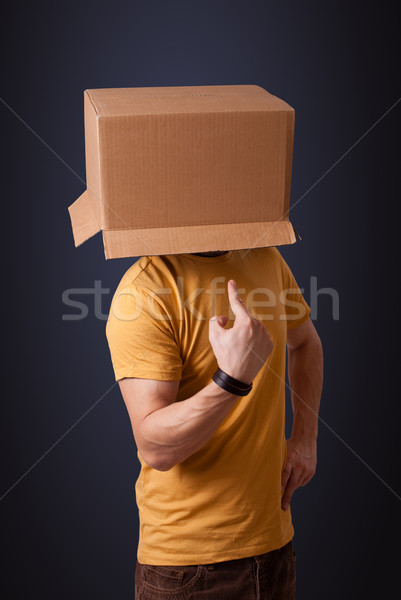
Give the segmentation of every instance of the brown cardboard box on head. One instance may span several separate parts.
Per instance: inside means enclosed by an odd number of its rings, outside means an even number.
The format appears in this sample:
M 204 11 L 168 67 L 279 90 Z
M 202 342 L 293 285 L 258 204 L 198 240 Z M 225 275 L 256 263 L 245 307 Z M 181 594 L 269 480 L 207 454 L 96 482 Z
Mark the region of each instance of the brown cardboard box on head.
M 209 86 L 134 88 L 85 90 L 84 98 L 87 189 L 69 209 L 76 247 L 102 229 L 106 258 L 202 252 L 272 246 L 295 243 L 294 228 L 288 220 L 295 112 L 288 104 L 256 85 L 219 85 Z

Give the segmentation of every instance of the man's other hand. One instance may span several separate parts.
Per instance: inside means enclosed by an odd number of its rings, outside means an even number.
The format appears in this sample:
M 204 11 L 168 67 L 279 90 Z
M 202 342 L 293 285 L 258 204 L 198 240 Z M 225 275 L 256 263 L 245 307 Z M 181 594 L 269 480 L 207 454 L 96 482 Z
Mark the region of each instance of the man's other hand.
M 313 477 L 316 471 L 317 461 L 317 444 L 316 439 L 307 444 L 292 438 L 287 439 L 287 458 L 286 463 L 281 480 L 281 491 L 284 492 L 281 505 L 283 510 L 286 510 L 291 500 L 293 494 L 296 489 L 301 486 L 305 486 Z

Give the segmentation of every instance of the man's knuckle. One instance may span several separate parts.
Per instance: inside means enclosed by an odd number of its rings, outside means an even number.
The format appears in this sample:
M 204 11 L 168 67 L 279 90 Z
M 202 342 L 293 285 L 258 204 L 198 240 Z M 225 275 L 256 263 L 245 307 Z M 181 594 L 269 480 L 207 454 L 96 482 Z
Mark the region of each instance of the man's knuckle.
M 248 336 L 252 336 L 254 333 L 254 324 L 251 318 L 247 316 L 245 316 L 243 322 L 243 328 L 246 333 Z

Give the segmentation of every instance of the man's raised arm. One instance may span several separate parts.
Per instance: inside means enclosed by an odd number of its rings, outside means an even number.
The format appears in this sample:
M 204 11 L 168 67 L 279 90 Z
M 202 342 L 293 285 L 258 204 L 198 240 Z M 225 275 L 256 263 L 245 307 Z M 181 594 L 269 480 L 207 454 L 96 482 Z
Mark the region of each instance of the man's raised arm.
M 169 382 L 135 378 L 126 378 L 119 382 L 121 391 L 129 413 L 135 438 L 139 452 L 146 463 L 155 469 L 165 471 L 182 462 L 205 445 L 211 438 L 239 397 L 224 390 L 213 381 L 193 396 L 180 402 L 175 402 L 180 381 Z M 235 318 L 233 327 L 224 329 L 229 317 L 225 316 L 212 317 L 209 322 L 209 339 L 218 363 L 219 368 L 234 378 L 245 383 L 251 383 L 266 361 L 273 347 L 273 343 L 263 323 L 250 315 L 238 293 L 235 283 L 231 279 L 228 283 L 228 296 Z

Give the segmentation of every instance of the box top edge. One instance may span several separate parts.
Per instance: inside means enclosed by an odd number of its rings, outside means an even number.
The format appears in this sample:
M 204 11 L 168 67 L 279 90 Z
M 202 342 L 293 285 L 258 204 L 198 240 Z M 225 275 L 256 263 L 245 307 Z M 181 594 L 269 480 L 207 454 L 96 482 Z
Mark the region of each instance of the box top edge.
M 140 87 L 122 88 L 106 88 L 88 89 L 84 90 L 98 116 L 113 117 L 143 115 L 179 114 L 238 112 L 295 112 L 293 108 L 285 101 L 269 92 L 259 85 L 187 86 Z M 206 96 L 210 98 L 210 102 L 203 100 Z M 188 102 L 188 98 L 193 98 L 195 102 Z

